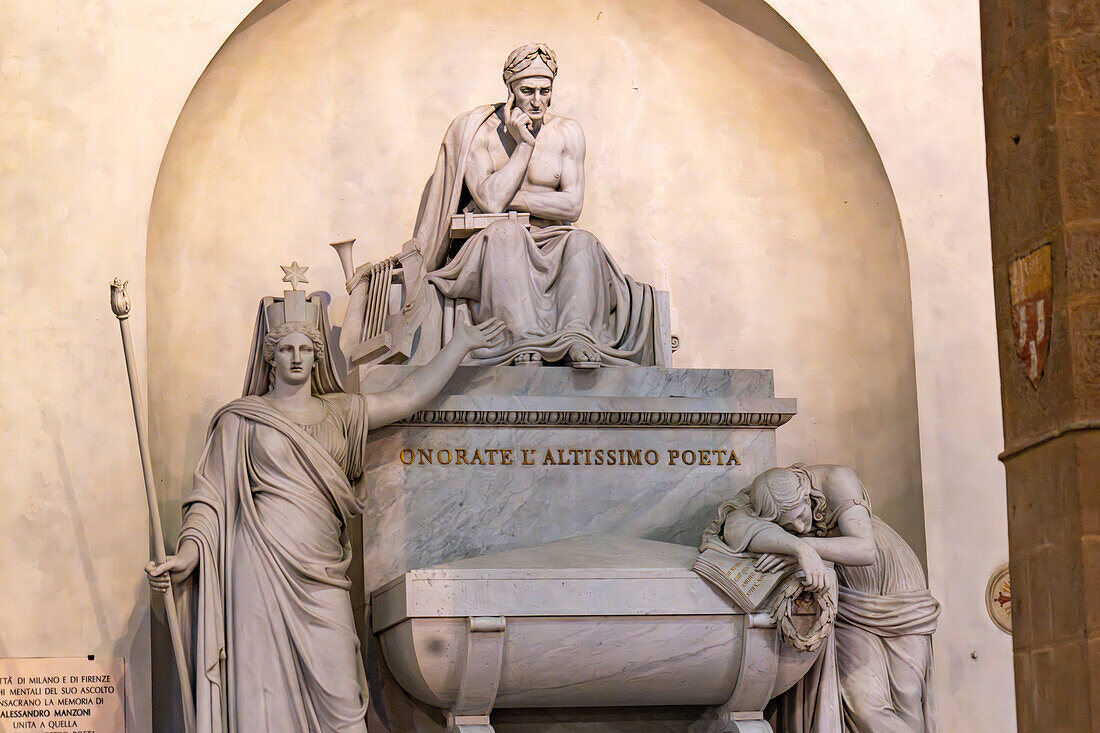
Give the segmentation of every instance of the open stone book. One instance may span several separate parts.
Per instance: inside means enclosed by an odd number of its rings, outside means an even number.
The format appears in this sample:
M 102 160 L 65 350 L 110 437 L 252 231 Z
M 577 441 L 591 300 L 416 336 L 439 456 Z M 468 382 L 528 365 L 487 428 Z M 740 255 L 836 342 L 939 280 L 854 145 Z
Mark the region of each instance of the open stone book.
M 699 554 L 692 569 L 714 585 L 733 600 L 745 612 L 761 611 L 777 590 L 791 583 L 799 583 L 799 568 L 797 564 L 769 572 L 759 570 L 755 564 L 758 558 L 755 554 L 726 552 L 714 547 L 709 547 Z

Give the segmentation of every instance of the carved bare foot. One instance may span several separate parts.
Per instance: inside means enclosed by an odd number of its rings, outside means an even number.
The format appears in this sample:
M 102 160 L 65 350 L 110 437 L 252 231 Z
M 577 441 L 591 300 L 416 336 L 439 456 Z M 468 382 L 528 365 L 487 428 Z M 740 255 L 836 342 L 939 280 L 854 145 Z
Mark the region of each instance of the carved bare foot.
M 571 345 L 568 354 L 571 366 L 575 368 L 595 368 L 601 366 L 601 356 L 599 352 L 592 344 L 582 342 Z
M 518 366 L 541 366 L 543 363 L 542 355 L 534 352 L 524 352 L 515 356 L 512 363 Z

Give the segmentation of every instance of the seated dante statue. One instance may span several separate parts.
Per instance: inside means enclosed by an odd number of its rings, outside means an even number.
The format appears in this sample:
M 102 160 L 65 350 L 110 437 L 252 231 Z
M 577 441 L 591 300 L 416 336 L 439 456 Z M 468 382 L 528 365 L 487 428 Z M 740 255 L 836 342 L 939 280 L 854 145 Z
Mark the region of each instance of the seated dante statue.
M 564 362 L 580 367 L 653 363 L 654 289 L 625 276 L 596 236 L 573 225 L 580 215 L 584 197 L 585 137 L 577 121 L 550 112 L 553 84 L 558 68 L 555 53 L 544 44 L 528 44 L 512 52 L 503 70 L 508 102 L 481 106 L 458 117 L 446 132 L 435 171 L 422 199 L 414 237 L 422 255 L 427 281 L 444 296 L 467 306 L 474 324 L 498 317 L 507 325 L 502 344 L 475 351 L 467 361 L 484 365 Z M 529 215 L 529 227 L 520 216 L 500 216 L 460 244 L 452 239 L 451 222 L 454 214 L 503 214 L 509 212 Z

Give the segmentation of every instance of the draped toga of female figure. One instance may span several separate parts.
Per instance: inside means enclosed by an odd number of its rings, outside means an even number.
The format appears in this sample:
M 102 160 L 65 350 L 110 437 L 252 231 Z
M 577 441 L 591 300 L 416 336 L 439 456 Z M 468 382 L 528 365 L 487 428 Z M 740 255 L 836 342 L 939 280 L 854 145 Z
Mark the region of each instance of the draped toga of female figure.
M 500 321 L 460 326 L 446 348 L 389 392 L 365 395 L 343 392 L 323 334 L 328 334 L 323 308 L 299 291 L 287 291 L 284 302 L 266 298 L 260 309 L 244 396 L 224 406 L 214 415 L 194 479 L 194 491 L 184 502 L 184 518 L 175 555 L 146 567 L 153 589 L 165 589 L 170 581 L 182 583 L 178 596 L 184 628 L 190 630 L 190 665 L 195 688 L 196 720 L 199 733 L 364 733 L 367 695 L 350 599 L 348 522 L 364 501 L 354 482 L 361 474 L 367 432 L 412 414 L 438 393 L 470 350 L 494 345 L 504 327 Z
M 932 637 L 941 608 L 931 595 L 917 555 L 895 531 L 871 512 L 867 493 L 853 470 L 844 466 L 796 464 L 788 468 L 773 468 L 756 477 L 751 485 L 719 508 L 717 519 L 704 531 L 701 548 L 724 543 L 730 551 L 764 553 L 756 565 L 770 571 L 794 562 L 801 566 L 807 587 L 819 589 L 829 582 L 822 559 L 836 564 L 839 602 L 834 635 L 812 673 L 779 700 L 780 730 L 801 733 L 933 733 L 936 728 L 932 692 Z

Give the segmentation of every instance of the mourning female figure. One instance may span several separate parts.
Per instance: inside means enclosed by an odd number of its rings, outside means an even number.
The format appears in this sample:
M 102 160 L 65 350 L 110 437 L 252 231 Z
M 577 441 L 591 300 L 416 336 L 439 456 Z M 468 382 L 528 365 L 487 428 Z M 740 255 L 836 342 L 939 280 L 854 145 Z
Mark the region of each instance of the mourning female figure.
M 940 606 L 930 594 L 921 565 L 914 552 L 892 528 L 871 513 L 868 495 L 854 471 L 845 466 L 796 464 L 788 468 L 773 468 L 758 476 L 750 486 L 720 507 L 717 520 L 704 532 L 703 547 L 724 542 L 731 550 L 764 553 L 756 565 L 765 570 L 795 563 L 801 565 L 807 587 L 819 589 L 832 582 L 823 561 L 835 563 L 839 602 L 833 642 L 819 660 L 820 666 L 779 702 L 780 729 L 794 733 L 926 733 L 936 730 L 931 697 L 932 641 Z
M 181 584 L 179 597 L 185 630 L 189 629 L 198 731 L 216 733 L 365 732 L 366 689 L 353 620 L 347 573 L 352 554 L 347 532 L 348 520 L 361 509 L 355 481 L 361 473 L 367 432 L 412 414 L 436 394 L 471 350 L 494 345 L 504 326 L 498 321 L 459 326 L 445 349 L 389 392 L 366 395 L 343 393 L 328 357 L 320 306 L 300 298 L 296 312 L 261 305 L 245 396 L 224 406 L 214 416 L 188 499 L 175 556 L 146 568 L 154 588 L 164 589 L 171 578 Z

